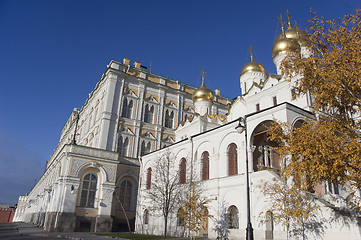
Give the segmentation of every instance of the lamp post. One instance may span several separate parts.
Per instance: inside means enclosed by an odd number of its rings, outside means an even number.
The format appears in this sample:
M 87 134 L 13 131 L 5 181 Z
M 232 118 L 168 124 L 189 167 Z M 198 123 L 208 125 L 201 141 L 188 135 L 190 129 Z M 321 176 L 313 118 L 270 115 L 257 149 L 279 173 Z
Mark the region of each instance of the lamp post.
M 247 134 L 247 130 L 246 119 L 242 117 L 241 117 L 237 120 L 239 120 L 238 126 L 234 129 L 236 129 L 238 133 L 243 134 L 241 133 L 245 132 L 245 136 L 246 154 L 246 176 L 247 196 L 247 221 L 246 236 L 246 240 L 254 240 L 252 224 L 251 225 L 250 210 L 250 192 L 249 181 L 248 152 Z

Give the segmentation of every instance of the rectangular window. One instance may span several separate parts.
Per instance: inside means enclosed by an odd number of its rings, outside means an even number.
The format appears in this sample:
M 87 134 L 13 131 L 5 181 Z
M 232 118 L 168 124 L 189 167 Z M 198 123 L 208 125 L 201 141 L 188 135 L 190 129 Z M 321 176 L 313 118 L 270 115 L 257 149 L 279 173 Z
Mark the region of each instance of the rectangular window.
M 293 100 L 295 98 L 296 92 L 294 88 L 291 89 L 291 94 Z
M 256 105 L 256 112 L 259 112 L 260 110 L 260 104 L 258 102 Z
M 276 106 L 277 104 L 277 97 L 275 96 L 273 96 L 273 105 Z

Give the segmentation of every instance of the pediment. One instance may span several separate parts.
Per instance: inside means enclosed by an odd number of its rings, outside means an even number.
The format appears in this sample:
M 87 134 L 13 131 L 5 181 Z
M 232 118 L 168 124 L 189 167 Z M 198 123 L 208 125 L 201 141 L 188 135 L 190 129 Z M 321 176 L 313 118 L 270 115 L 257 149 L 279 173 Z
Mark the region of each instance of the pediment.
M 142 137 L 154 140 L 156 139 L 154 135 L 149 131 L 145 131 L 147 132 L 143 134 Z
M 133 135 L 135 134 L 131 131 L 131 129 L 125 126 L 123 128 L 122 126 L 121 133 L 123 133 Z
M 162 140 L 164 141 L 162 142 L 173 143 L 175 142 L 173 138 L 169 136 L 168 136 Z
M 194 109 L 193 108 L 189 106 L 190 107 L 185 108 L 184 111 L 187 112 L 191 113 L 195 113 Z
M 178 107 L 171 101 L 169 103 L 165 104 L 167 107 L 176 108 Z
M 125 94 L 126 96 L 130 96 L 136 98 L 138 97 L 134 91 L 130 89 L 129 89 L 127 90 L 126 90 Z
M 157 99 L 153 96 L 149 96 L 148 98 L 145 98 L 146 101 L 154 103 L 158 103 Z

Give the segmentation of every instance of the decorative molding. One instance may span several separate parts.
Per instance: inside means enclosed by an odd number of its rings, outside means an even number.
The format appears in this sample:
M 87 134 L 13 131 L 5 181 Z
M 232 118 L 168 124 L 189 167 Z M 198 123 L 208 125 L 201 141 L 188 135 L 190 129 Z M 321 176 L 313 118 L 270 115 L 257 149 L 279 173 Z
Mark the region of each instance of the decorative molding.
M 76 176 L 80 167 L 87 163 L 89 161 L 74 159 L 72 159 L 72 163 L 71 165 L 70 172 L 69 174 L 73 176 Z
M 116 165 L 105 164 L 101 166 L 105 169 L 105 171 L 107 174 L 108 181 L 113 182 L 115 182 L 116 166 Z

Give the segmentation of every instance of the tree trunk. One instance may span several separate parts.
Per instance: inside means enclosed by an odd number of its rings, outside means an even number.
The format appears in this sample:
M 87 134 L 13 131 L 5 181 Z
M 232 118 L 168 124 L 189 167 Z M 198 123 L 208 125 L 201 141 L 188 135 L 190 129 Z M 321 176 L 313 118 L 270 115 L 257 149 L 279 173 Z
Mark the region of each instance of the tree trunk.
M 168 236 L 167 235 L 167 216 L 164 216 L 164 237 Z

